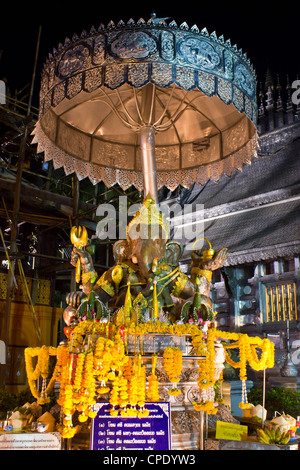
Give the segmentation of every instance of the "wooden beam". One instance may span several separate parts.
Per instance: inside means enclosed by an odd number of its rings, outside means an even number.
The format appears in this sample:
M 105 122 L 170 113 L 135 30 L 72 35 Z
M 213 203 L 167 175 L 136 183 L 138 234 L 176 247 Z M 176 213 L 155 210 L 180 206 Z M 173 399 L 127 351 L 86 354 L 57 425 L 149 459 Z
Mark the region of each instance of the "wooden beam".
M 42 204 L 46 201 L 51 202 L 55 204 L 64 205 L 73 208 L 73 198 L 54 193 L 53 192 L 38 188 L 23 181 L 22 180 L 21 189 L 21 196 L 30 196 L 34 198 L 38 204 Z M 15 190 L 16 179 L 0 176 L 0 187 L 3 192 L 8 191 L 14 192 Z M 87 203 L 83 201 L 78 201 L 78 208 L 84 211 L 89 211 L 96 210 L 97 206 L 93 204 Z

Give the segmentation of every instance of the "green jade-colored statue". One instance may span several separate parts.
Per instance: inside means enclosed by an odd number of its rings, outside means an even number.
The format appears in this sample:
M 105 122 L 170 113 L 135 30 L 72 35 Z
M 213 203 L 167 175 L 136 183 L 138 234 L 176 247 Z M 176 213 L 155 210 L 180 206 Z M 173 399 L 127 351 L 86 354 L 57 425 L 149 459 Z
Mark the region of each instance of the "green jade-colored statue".
M 124 320 L 136 322 L 159 319 L 163 321 L 167 320 L 172 323 L 178 321 L 191 321 L 198 323 L 203 318 L 212 318 L 212 304 L 210 299 L 207 279 L 210 267 L 209 261 L 215 260 L 212 270 L 223 264 L 226 258 L 226 251 L 219 252 L 215 255 L 210 254 L 210 259 L 205 258 L 205 264 L 202 256 L 196 250 L 193 260 L 192 273 L 191 278 L 186 274 L 180 271 L 179 260 L 183 251 L 183 247 L 179 242 L 168 239 L 168 226 L 162 214 L 152 199 L 148 196 L 143 202 L 141 208 L 127 227 L 127 239 L 118 241 L 113 246 L 115 265 L 102 274 L 99 279 L 94 267 L 91 256 L 88 251 L 74 247 L 71 260 L 72 265 L 76 266 L 80 262 L 82 272 L 81 279 L 81 286 L 82 292 L 74 292 L 67 295 L 68 310 L 79 310 L 80 316 L 84 312 L 83 301 L 88 306 L 92 297 L 94 309 L 93 313 L 98 318 L 109 315 L 111 319 L 118 323 Z M 192 304 L 195 304 L 193 313 L 189 313 Z M 194 276 L 196 269 L 198 277 Z M 86 299 L 81 300 L 84 294 Z M 194 312 L 196 308 L 199 315 Z

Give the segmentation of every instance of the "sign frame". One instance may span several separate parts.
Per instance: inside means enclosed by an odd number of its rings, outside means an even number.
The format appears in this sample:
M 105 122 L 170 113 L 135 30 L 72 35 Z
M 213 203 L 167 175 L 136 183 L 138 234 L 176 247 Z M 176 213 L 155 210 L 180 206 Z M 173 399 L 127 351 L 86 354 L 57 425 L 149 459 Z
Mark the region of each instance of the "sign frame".
M 217 421 L 216 424 L 216 436 L 215 434 L 216 439 L 221 439 L 234 440 L 241 441 L 243 435 L 248 435 L 248 426 L 225 422 L 221 421 Z
M 137 450 L 171 450 L 171 407 L 169 402 L 149 402 L 145 403 L 145 408 L 149 409 L 149 416 L 140 418 L 138 417 L 131 417 L 111 416 L 109 412 L 111 405 L 107 402 L 100 402 L 94 405 L 94 411 L 97 411 L 97 415 L 92 421 L 90 450 L 124 450 L 128 451 Z M 126 439 L 122 439 L 125 437 L 124 430 L 126 431 Z
M 32 450 L 30 451 L 39 450 L 62 450 L 62 440 L 60 432 L 38 433 L 29 433 L 23 432 L 18 433 L 14 432 L 8 433 L 0 433 L 0 450 Z

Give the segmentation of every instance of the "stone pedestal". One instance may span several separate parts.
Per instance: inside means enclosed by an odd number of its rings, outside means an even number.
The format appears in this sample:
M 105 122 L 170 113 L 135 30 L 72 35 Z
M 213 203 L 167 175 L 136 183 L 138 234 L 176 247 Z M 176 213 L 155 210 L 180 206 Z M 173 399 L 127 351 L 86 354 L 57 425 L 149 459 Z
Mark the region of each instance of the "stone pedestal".
M 151 337 L 155 335 L 148 335 L 143 344 L 143 348 L 142 361 L 146 368 L 146 375 L 148 379 L 152 372 L 152 356 L 153 352 L 157 354 L 156 368 L 155 373 L 158 377 L 160 402 L 170 402 L 171 408 L 171 418 L 172 450 L 200 450 L 200 413 L 193 408 L 193 401 L 199 401 L 199 388 L 197 382 L 199 370 L 198 361 L 199 357 L 190 355 L 190 349 L 185 349 L 185 338 L 179 337 L 183 351 L 182 363 L 183 365 L 180 380 L 177 384 L 177 388 L 181 390 L 180 394 L 176 396 L 169 395 L 167 390 L 173 388 L 173 386 L 163 366 L 163 360 L 162 351 L 157 349 L 157 345 L 161 345 L 162 341 L 169 342 L 163 346 L 169 345 L 173 336 L 161 339 L 161 334 L 158 342 L 155 336 L 156 343 Z M 232 405 L 230 396 L 231 386 L 229 382 L 222 383 L 222 396 L 225 402 L 226 406 L 220 405 L 218 414 L 208 416 L 204 413 L 204 427 L 207 429 L 215 429 L 217 420 L 239 423 L 232 416 L 230 409 Z M 88 433 L 83 436 L 75 436 L 73 440 L 73 448 L 87 448 Z M 219 374 L 222 369 L 223 363 L 222 355 L 217 350 L 216 359 L 216 373 Z M 99 401 L 109 401 L 109 396 L 102 396 Z M 239 380 L 239 389 L 237 386 L 233 389 L 239 390 L 241 395 L 241 383 Z M 204 429 L 204 439 L 207 433 Z
M 156 366 L 156 373 L 159 383 L 159 393 L 161 401 L 170 402 L 171 406 L 171 422 L 172 444 L 172 450 L 199 450 L 200 446 L 200 413 L 194 409 L 192 403 L 199 399 L 199 390 L 197 382 L 198 374 L 198 358 L 194 357 L 183 357 L 183 366 L 180 381 L 177 385 L 181 392 L 179 396 L 170 396 L 167 391 L 172 385 L 163 367 L 163 360 L 162 356 L 158 356 Z M 210 429 L 215 429 L 216 421 L 219 420 L 238 423 L 232 416 L 230 412 L 230 383 L 225 382 L 222 384 L 224 403 L 229 406 L 219 405 L 220 412 L 216 415 L 206 416 L 204 425 Z M 89 449 L 90 432 L 86 431 L 74 436 L 72 443 L 72 448 L 77 449 Z M 152 356 L 143 356 L 143 362 L 146 367 L 146 373 L 147 377 L 151 374 L 152 366 Z M 103 396 L 103 401 L 108 401 L 109 396 Z

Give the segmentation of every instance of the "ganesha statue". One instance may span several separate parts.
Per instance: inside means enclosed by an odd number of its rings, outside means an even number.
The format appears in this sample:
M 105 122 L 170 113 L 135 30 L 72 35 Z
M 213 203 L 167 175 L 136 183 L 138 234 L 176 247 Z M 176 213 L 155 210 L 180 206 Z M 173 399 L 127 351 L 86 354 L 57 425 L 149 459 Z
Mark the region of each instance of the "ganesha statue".
M 168 225 L 154 201 L 148 196 L 143 202 L 140 209 L 127 227 L 127 239 L 114 242 L 113 249 L 115 264 L 98 278 L 91 256 L 87 250 L 74 246 L 71 259 L 71 264 L 76 267 L 80 262 L 81 270 L 81 293 L 74 292 L 67 295 L 68 311 L 77 309 L 83 296 L 93 295 L 95 300 L 107 306 L 107 310 L 115 319 L 130 299 L 131 316 L 130 320 L 135 321 L 151 319 L 166 318 L 172 322 L 179 320 L 181 312 L 179 306 L 199 293 L 199 285 L 195 281 L 195 276 L 190 277 L 180 270 L 179 261 L 183 251 L 183 245 L 177 241 L 169 239 Z M 208 271 L 210 267 L 209 263 L 204 263 L 200 253 L 196 252 L 194 257 L 193 266 L 197 271 L 200 282 L 201 305 L 211 310 L 211 302 L 206 284 L 202 282 L 201 269 Z M 201 285 L 205 286 L 205 290 L 201 291 Z M 213 267 L 217 266 L 218 261 Z

